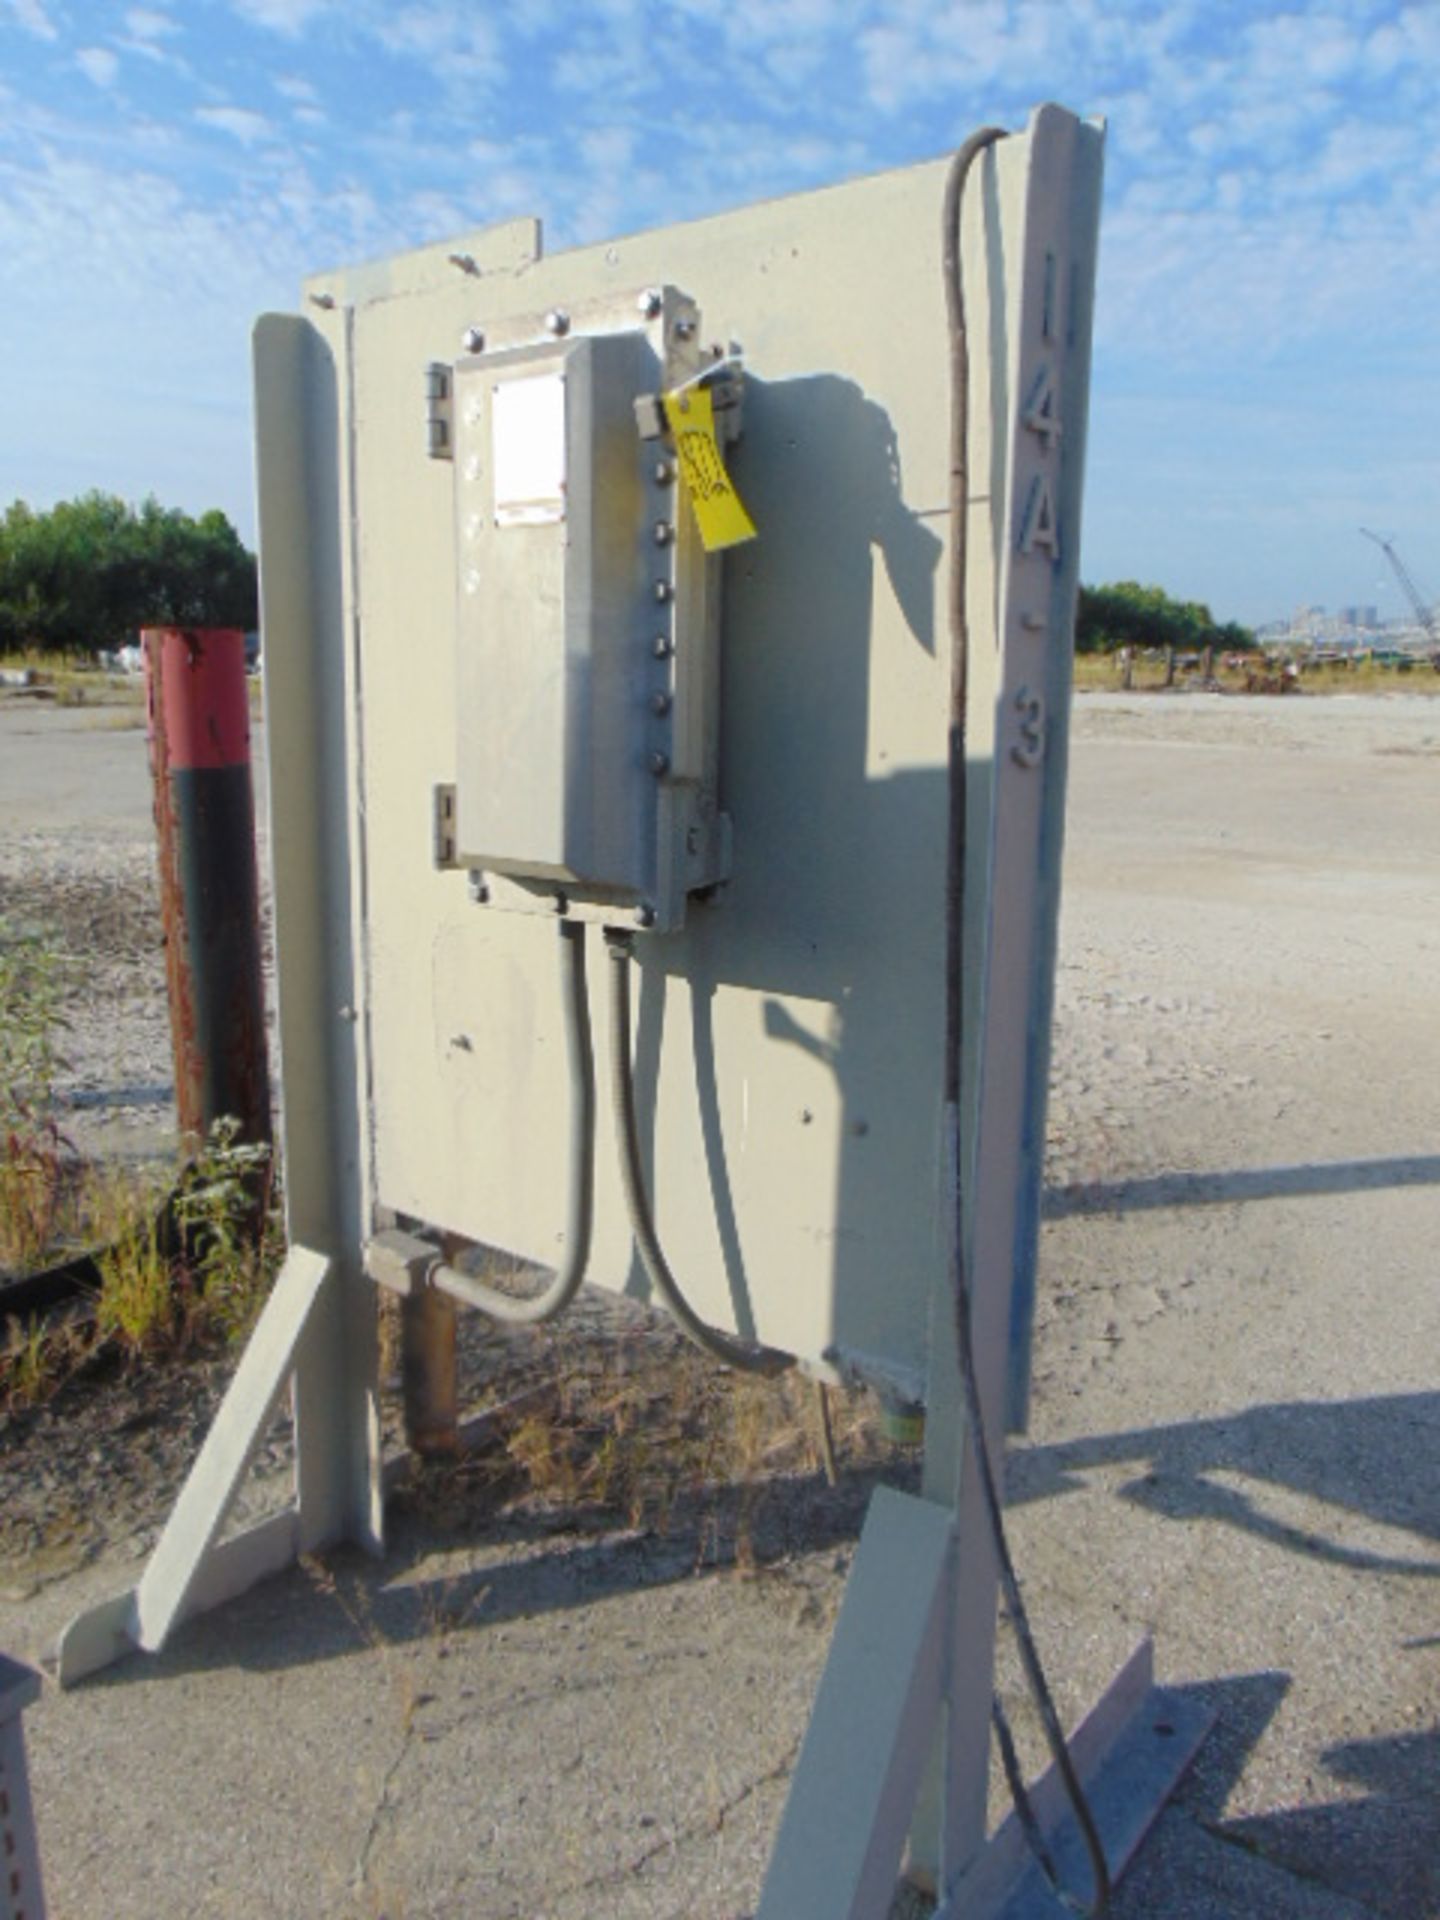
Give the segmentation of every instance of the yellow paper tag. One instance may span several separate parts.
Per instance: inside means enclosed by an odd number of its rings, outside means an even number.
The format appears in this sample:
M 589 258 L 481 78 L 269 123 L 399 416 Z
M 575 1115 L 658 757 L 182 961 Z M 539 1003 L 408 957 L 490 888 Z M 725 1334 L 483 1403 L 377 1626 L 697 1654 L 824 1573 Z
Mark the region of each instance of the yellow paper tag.
M 729 477 L 716 435 L 712 397 L 707 389 L 697 386 L 663 396 L 666 416 L 675 440 L 682 474 L 706 551 L 723 549 L 756 537 L 757 532 Z

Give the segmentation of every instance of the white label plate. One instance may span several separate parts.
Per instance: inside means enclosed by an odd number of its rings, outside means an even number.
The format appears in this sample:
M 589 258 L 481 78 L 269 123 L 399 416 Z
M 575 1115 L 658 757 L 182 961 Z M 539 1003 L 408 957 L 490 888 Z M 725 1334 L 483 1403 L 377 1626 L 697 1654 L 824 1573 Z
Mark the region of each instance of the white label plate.
M 492 395 L 492 443 L 496 524 L 502 527 L 553 523 L 565 519 L 566 457 L 565 434 L 565 381 L 563 375 L 552 373 L 497 382 Z

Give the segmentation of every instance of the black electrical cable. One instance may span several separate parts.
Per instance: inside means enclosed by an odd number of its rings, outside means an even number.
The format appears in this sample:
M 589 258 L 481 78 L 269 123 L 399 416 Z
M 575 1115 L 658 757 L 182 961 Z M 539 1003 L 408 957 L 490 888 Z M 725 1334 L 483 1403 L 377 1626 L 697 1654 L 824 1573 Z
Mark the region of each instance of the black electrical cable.
M 998 1697 L 993 1712 L 1017 1816 L 1046 1878 L 1067 1907 L 1099 1917 L 1108 1906 L 1112 1885 L 1103 1846 L 1064 1735 L 1030 1626 L 1010 1551 L 980 1398 L 973 1343 L 970 1289 L 964 1249 L 964 1179 L 960 1117 L 962 1075 L 968 662 L 967 573 L 969 375 L 968 335 L 961 275 L 960 202 L 974 160 L 1004 134 L 1002 129 L 987 126 L 969 137 L 953 157 L 944 195 L 942 244 L 951 376 L 948 619 L 951 650 L 951 704 L 948 743 L 949 812 L 946 879 L 945 1034 L 944 1093 L 952 1212 L 949 1240 L 950 1275 L 956 1316 L 956 1339 L 966 1419 L 1011 1628 L 1051 1755 L 1084 1840 L 1094 1881 L 1094 1903 L 1087 1911 L 1061 1887 L 1027 1794 Z
M 1005 1776 L 1024 1836 L 1051 1887 L 1073 1911 L 1079 1905 L 1061 1887 L 1059 1871 L 1034 1811 L 1026 1785 L 1012 1730 L 1000 1700 L 997 1695 L 992 1701 L 992 1718 Z

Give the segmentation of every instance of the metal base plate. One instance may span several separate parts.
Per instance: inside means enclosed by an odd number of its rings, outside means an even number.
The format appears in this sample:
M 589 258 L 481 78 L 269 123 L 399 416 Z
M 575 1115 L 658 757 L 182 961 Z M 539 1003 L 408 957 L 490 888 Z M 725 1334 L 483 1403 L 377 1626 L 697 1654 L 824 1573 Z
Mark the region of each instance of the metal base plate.
M 1071 1736 L 1070 1750 L 1104 1847 L 1112 1883 L 1117 1883 L 1207 1735 L 1216 1715 L 1185 1691 L 1154 1686 L 1151 1642 L 1141 1643 L 1097 1705 Z M 1016 1815 L 1009 1815 L 976 1864 L 937 1911 L 937 1920 L 1061 1920 L 1070 1910 L 1056 1896 L 1030 1852 Z M 1032 1805 L 1064 1888 L 1088 1906 L 1093 1890 L 1086 1847 L 1053 1766 L 1031 1788 Z

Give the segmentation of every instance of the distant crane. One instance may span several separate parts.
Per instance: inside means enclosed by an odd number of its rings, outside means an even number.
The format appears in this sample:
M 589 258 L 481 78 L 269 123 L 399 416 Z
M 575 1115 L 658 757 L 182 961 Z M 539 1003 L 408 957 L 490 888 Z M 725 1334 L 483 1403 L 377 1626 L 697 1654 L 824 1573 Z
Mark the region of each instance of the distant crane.
M 1440 621 L 1434 609 L 1423 601 L 1413 579 L 1398 554 L 1392 542 L 1378 534 L 1362 527 L 1359 532 L 1381 547 L 1397 577 L 1422 629 L 1432 643 L 1440 647 Z

